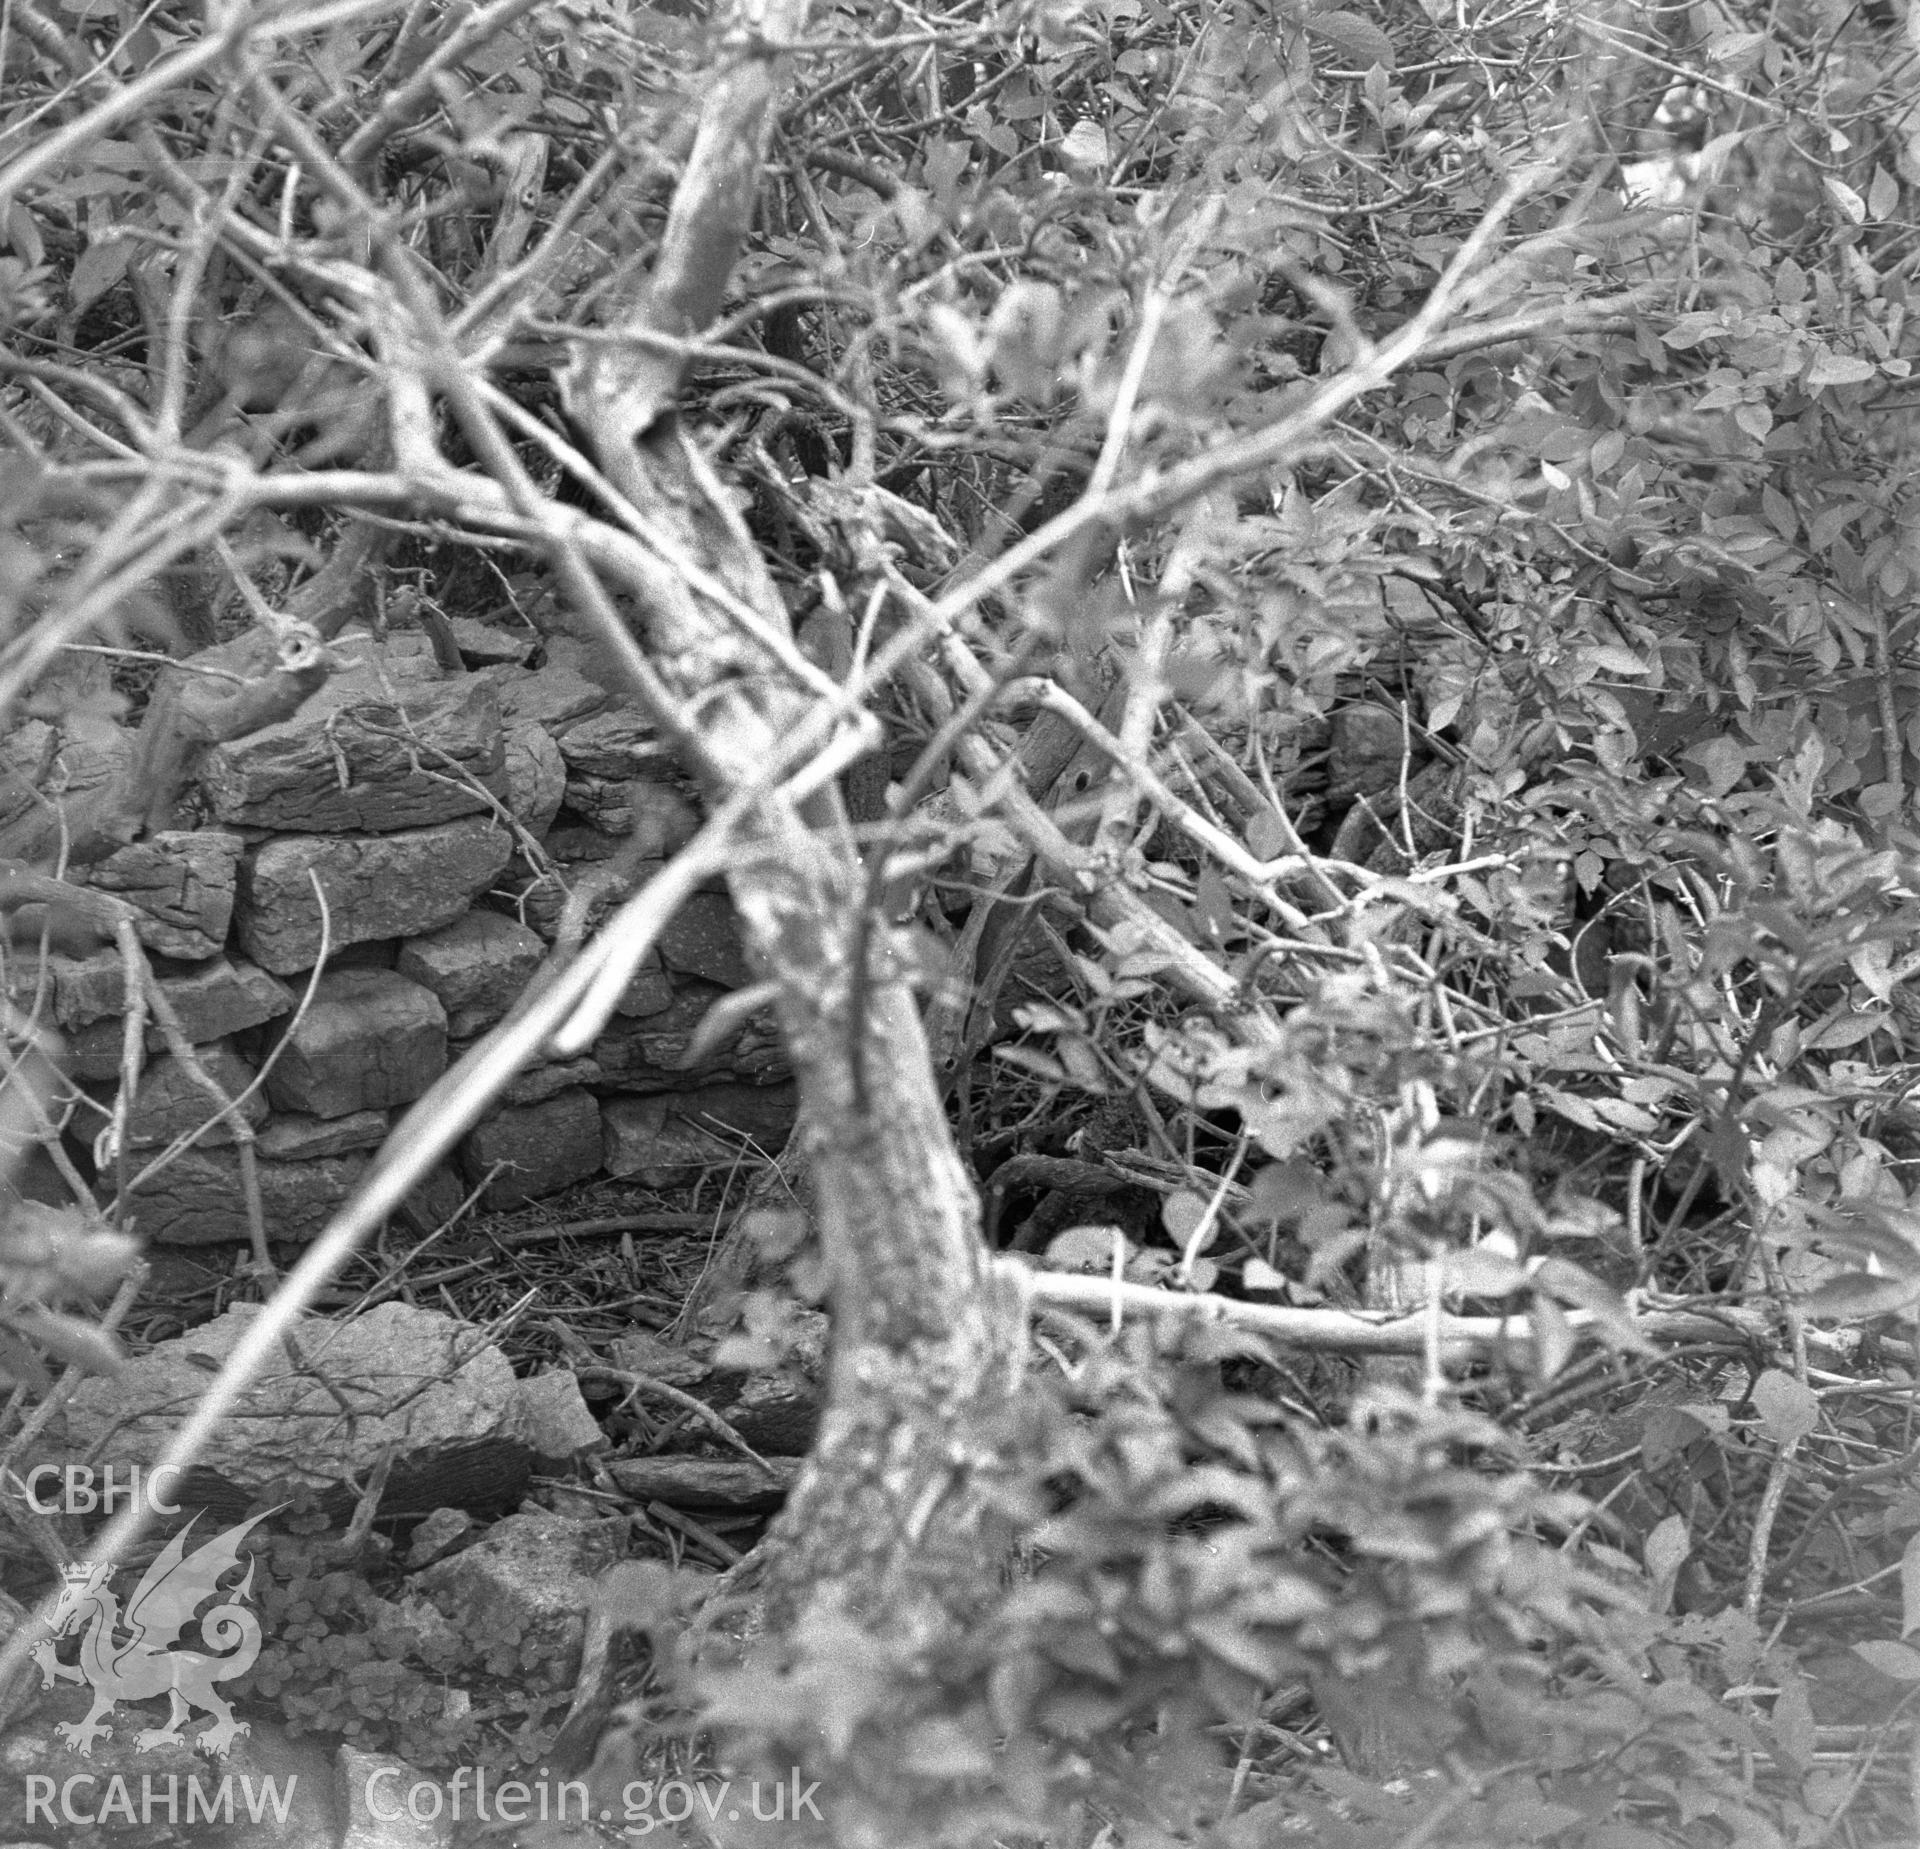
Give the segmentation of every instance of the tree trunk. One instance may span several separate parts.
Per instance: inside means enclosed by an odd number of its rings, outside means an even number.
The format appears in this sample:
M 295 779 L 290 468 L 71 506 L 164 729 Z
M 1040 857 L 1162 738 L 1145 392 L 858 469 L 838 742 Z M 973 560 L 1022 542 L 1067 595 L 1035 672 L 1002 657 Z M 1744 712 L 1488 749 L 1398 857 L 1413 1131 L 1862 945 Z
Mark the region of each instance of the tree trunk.
M 884 928 L 860 925 L 866 870 L 832 785 L 800 805 L 769 791 L 741 821 L 729 882 L 752 958 L 773 985 L 801 1096 L 800 1131 L 835 1329 L 827 1405 L 814 1451 L 757 1564 L 757 1630 L 777 1639 L 825 1596 L 873 1632 L 923 1645 L 997 1583 L 999 1549 L 981 1542 L 980 1460 L 967 1455 L 963 1434 L 1009 1392 L 1013 1322 L 996 1314 L 986 1283 L 977 1192 L 952 1143 L 907 974 Z M 645 659 L 603 634 L 685 745 L 715 804 L 763 783 L 782 751 L 838 689 L 794 650 L 787 612 L 736 512 L 667 413 L 677 372 L 659 341 L 581 343 L 565 380 L 569 405 L 602 470 L 639 513 L 644 546 L 660 563 L 619 585 L 637 604 Z M 716 73 L 650 280 L 622 312 L 625 331 L 678 337 L 697 331 L 716 313 L 753 210 L 778 62 L 768 50 L 805 28 L 805 0 L 761 7 L 735 61 Z

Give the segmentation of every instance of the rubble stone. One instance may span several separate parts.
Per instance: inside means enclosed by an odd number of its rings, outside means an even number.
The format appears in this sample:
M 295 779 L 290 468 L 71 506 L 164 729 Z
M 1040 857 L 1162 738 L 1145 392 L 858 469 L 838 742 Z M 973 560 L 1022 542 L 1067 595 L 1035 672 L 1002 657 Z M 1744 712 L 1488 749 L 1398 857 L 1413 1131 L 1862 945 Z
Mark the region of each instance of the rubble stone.
M 417 1572 L 410 1583 L 474 1635 L 516 1634 L 521 1640 L 522 1672 L 529 1687 L 543 1689 L 570 1689 L 578 1672 L 587 1612 L 593 1604 L 595 1579 L 623 1554 L 627 1523 L 620 1515 L 580 1520 L 533 1507 L 502 1518 L 474 1545 Z
M 50 772 L 59 738 L 53 727 L 43 720 L 29 719 L 15 724 L 0 741 L 0 829 L 4 829 L 39 803 L 38 787 Z
M 593 714 L 570 725 L 561 746 L 571 775 L 619 780 L 634 776 L 648 769 L 659 770 L 669 753 L 648 718 L 631 708 L 621 707 Z
M 473 1036 L 500 1019 L 515 1002 L 546 955 L 546 946 L 535 932 L 515 920 L 491 911 L 472 911 L 435 932 L 409 941 L 402 946 L 395 965 L 398 973 L 428 988 L 439 998 L 447 1016 L 449 1034 L 457 1039 Z
M 658 1015 L 671 1007 L 677 992 L 656 948 L 649 952 L 616 1003 L 616 1013 L 625 1018 L 645 1018 Z
M 237 1154 L 232 1148 L 210 1151 L 197 1148 L 186 1150 L 157 1175 L 132 1187 L 129 1204 L 135 1231 L 146 1239 L 179 1246 L 245 1242 L 250 1236 Z M 300 1244 L 315 1238 L 358 1185 L 370 1161 L 364 1153 L 356 1152 L 308 1161 L 256 1161 L 267 1237 L 274 1244 Z M 111 1182 L 103 1184 L 103 1195 L 111 1195 Z
M 82 704 L 62 718 L 57 745 L 45 756 L 38 782 L 39 795 L 53 800 L 33 800 L 19 805 L 13 819 L 0 827 L 0 859 L 14 859 L 49 866 L 61 852 L 64 816 L 67 829 L 83 819 L 88 808 L 106 798 L 109 788 L 130 761 L 133 737 L 103 713 Z
M 538 1456 L 561 1460 L 606 1447 L 608 1437 L 585 1403 L 575 1374 L 563 1367 L 517 1382 L 530 1443 Z
M 200 1463 L 247 1491 L 282 1478 L 321 1487 L 359 1480 L 390 1450 L 392 1479 L 417 1473 L 473 1446 L 492 1443 L 525 1449 L 524 1415 L 510 1363 L 478 1327 L 439 1312 L 391 1301 L 341 1321 L 311 1315 L 295 1322 L 291 1354 L 279 1348 L 199 1454 Z M 150 1461 L 199 1403 L 211 1374 L 246 1336 L 261 1305 L 240 1306 L 127 1362 L 118 1376 L 85 1379 L 67 1406 L 67 1435 L 79 1455 L 98 1442 L 106 1458 Z
M 661 956 L 669 970 L 700 977 L 730 989 L 750 986 L 754 979 L 747 963 L 735 914 L 729 901 L 723 895 L 696 893 L 681 906 L 660 937 Z
M 145 948 L 159 955 L 190 961 L 215 957 L 225 944 L 234 906 L 237 868 L 244 844 L 239 835 L 222 830 L 166 830 L 119 849 L 90 868 L 90 885 L 125 899 L 143 914 L 134 927 Z
M 286 720 L 210 750 L 201 770 L 201 784 L 216 817 L 225 823 L 304 832 L 391 832 L 439 823 L 489 807 L 486 795 L 473 783 L 487 784 L 502 771 L 502 718 L 497 687 L 481 675 L 446 676 L 429 658 L 387 654 L 338 673 Z
M 591 932 L 659 869 L 659 862 L 644 862 L 624 872 L 606 861 L 586 864 L 555 862 L 552 873 L 539 879 L 520 896 L 520 910 L 526 922 L 550 943 L 557 940 L 571 895 L 583 894 L 583 930 Z
M 277 1113 L 256 1136 L 256 1148 L 260 1156 L 289 1161 L 307 1160 L 376 1148 L 384 1141 L 390 1125 L 390 1115 L 384 1110 L 361 1110 L 332 1120 L 302 1113 Z
M 164 1053 L 142 1071 L 128 1116 L 127 1137 L 129 1148 L 149 1148 L 167 1143 L 208 1123 L 219 1109 L 181 1060 Z M 229 1048 L 211 1044 L 194 1050 L 202 1070 L 231 1100 L 241 1098 L 254 1083 L 255 1069 Z M 233 1143 L 238 1135 L 231 1116 L 211 1126 L 197 1140 L 196 1147 L 206 1148 Z M 255 1090 L 239 1109 L 248 1124 L 257 1128 L 267 1117 L 267 1101 Z M 109 1091 L 104 1102 L 110 1110 L 114 1093 Z
M 316 984 L 313 1002 L 286 1033 L 265 1082 L 270 1099 L 279 1108 L 330 1119 L 407 1103 L 427 1090 L 446 1068 L 446 1016 L 433 992 L 395 972 L 373 969 L 331 971 Z
M 611 1176 L 630 1177 L 646 1187 L 671 1187 L 704 1167 L 736 1161 L 746 1137 L 769 1155 L 778 1155 L 797 1116 L 797 1094 L 792 1084 L 757 1086 L 733 1084 L 705 1087 L 695 1092 L 609 1099 L 602 1108 L 606 1170 Z
M 573 1087 L 540 1103 L 506 1108 L 476 1126 L 462 1144 L 462 1168 L 471 1183 L 478 1185 L 496 1163 L 506 1165 L 486 1187 L 482 1204 L 498 1212 L 591 1177 L 602 1163 L 600 1112 L 592 1095 Z
M 597 1064 L 590 1059 L 581 1058 L 533 1065 L 518 1075 L 502 1092 L 502 1103 L 508 1105 L 527 1105 L 541 1102 L 572 1086 L 590 1085 L 601 1077 Z
M 213 957 L 188 970 L 156 971 L 159 987 L 173 1007 L 188 1042 L 198 1044 L 225 1038 L 290 1012 L 295 999 L 285 985 L 244 959 Z M 78 1079 L 106 1079 L 118 1074 L 122 1034 L 119 1020 L 109 1018 L 81 1028 L 66 1038 L 67 1069 Z M 148 1050 L 156 1055 L 166 1047 L 159 1028 L 150 1025 L 145 1039 Z M 124 1013 L 124 988 L 113 989 L 117 998 L 111 1013 Z
M 322 920 L 310 878 L 317 875 L 329 909 L 330 942 L 336 946 L 391 937 L 419 936 L 461 917 L 504 869 L 513 849 L 510 835 L 489 817 L 471 816 L 432 827 L 382 835 L 282 836 L 253 849 L 242 862 L 237 928 L 241 944 L 255 961 L 276 974 L 286 974 L 313 966 L 322 947 Z
M 683 1092 L 702 1085 L 730 1081 L 761 1085 L 789 1075 L 790 1067 L 771 1009 L 758 1010 L 733 1026 L 692 1065 L 687 1062 L 692 1040 L 713 1003 L 725 993 L 711 985 L 697 982 L 678 991 L 670 1008 L 650 1017 L 634 1021 L 617 1017 L 589 1047 L 604 1089 L 623 1092 Z
M 612 704 L 606 690 L 571 665 L 552 663 L 533 672 L 504 668 L 484 670 L 481 676 L 495 686 L 503 718 L 509 725 L 531 720 L 559 738 L 572 724 Z
M 564 797 L 565 765 L 558 746 L 546 729 L 528 720 L 508 726 L 504 736 L 504 800 L 515 821 L 535 838 L 543 837 L 551 827 Z
M 117 1018 L 124 1013 L 126 1004 L 125 967 L 116 948 L 104 948 L 83 959 L 53 955 L 44 961 L 44 977 L 50 986 L 54 1021 L 64 1028 L 78 1027 L 110 1017 Z M 23 963 L 12 973 L 14 994 L 24 1003 L 33 988 L 41 967 Z
M 522 665 L 530 659 L 540 640 L 537 632 L 526 629 L 511 629 L 469 617 L 453 617 L 449 625 L 463 663 L 472 670 L 502 664 Z
M 593 776 L 570 776 L 565 783 L 564 808 L 595 829 L 612 836 L 627 837 L 634 831 L 635 813 L 627 781 Z

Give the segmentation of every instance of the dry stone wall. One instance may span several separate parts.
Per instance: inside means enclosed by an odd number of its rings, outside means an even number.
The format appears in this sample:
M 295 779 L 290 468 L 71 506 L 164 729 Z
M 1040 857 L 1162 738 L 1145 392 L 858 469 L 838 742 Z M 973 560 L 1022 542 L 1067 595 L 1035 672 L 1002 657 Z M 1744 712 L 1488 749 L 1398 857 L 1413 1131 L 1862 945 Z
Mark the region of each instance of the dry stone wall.
M 459 619 L 451 627 L 460 665 L 440 660 L 423 633 L 346 631 L 335 646 L 354 659 L 292 718 L 208 751 L 174 823 L 77 875 L 139 908 L 138 934 L 201 1065 L 231 1097 L 246 1093 L 271 1240 L 309 1240 L 354 1188 L 397 1115 L 514 1005 L 564 927 L 592 926 L 639 886 L 698 824 L 692 801 L 644 717 L 599 685 L 579 644 Z M 423 1215 L 447 1211 L 474 1187 L 487 1208 L 509 1208 L 603 1173 L 665 1187 L 732 1156 L 743 1134 L 776 1149 L 793 1120 L 794 1096 L 771 1018 L 760 1014 L 690 1064 L 689 1046 L 712 1002 L 752 981 L 728 899 L 702 891 L 682 910 L 586 1055 L 526 1071 L 415 1204 Z M 117 951 L 10 958 L 13 999 L 58 1027 L 78 1096 L 73 1125 L 80 1146 L 105 1124 L 118 1096 L 126 993 Z M 103 781 L 129 748 L 88 709 L 84 724 L 36 718 L 0 747 L 0 858 L 51 864 L 46 800 Z M 247 1238 L 233 1127 L 217 1125 L 132 1189 L 133 1229 L 156 1241 L 199 1244 Z M 205 1094 L 152 1028 L 126 1127 L 132 1175 L 208 1119 Z M 218 671 L 234 653 L 224 644 L 187 665 Z

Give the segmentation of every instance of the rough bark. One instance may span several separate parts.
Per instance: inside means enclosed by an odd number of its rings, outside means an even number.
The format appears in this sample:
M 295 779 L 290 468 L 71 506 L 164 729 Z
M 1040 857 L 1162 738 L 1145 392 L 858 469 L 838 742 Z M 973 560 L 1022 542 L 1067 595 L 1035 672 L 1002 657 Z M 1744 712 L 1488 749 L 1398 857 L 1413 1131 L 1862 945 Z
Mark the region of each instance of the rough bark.
M 859 928 L 866 873 L 836 791 L 830 788 L 801 808 L 771 796 L 745 821 L 729 881 L 752 957 L 773 983 L 803 1102 L 800 1131 L 835 1329 L 828 1402 L 815 1450 L 758 1563 L 756 1631 L 776 1638 L 824 1596 L 879 1633 L 925 1644 L 998 1582 L 998 1549 L 982 1537 L 978 1485 L 989 1460 L 969 1456 L 962 1437 L 1010 1388 L 1009 1329 L 986 1285 L 977 1193 L 951 1142 L 914 998 L 885 931 Z M 631 342 L 582 344 L 568 373 L 568 404 L 604 472 L 634 507 L 644 546 L 660 562 L 621 583 L 639 609 L 652 696 L 680 717 L 698 712 L 698 770 L 720 801 L 759 780 L 834 687 L 794 647 L 786 611 L 752 543 L 695 452 L 663 415 L 679 368 L 665 342 L 699 329 L 716 311 L 751 213 L 778 74 L 774 47 L 805 27 L 805 0 L 765 8 L 712 88 L 652 277 L 621 323 Z M 866 980 L 854 981 L 855 957 L 869 957 Z

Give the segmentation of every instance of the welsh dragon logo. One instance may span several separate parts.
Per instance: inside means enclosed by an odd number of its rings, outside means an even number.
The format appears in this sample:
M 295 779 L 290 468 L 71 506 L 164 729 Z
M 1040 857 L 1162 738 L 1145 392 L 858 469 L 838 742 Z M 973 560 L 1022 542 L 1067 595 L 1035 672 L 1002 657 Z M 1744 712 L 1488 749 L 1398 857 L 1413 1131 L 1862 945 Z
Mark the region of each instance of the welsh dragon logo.
M 92 1709 L 83 1721 L 59 1723 L 54 1731 L 81 1754 L 90 1756 L 94 1740 L 111 1732 L 107 1718 L 117 1703 L 168 1695 L 172 1707 L 166 1726 L 140 1730 L 135 1743 L 138 1751 L 183 1741 L 182 1726 L 198 1709 L 211 1718 L 196 1742 L 209 1755 L 224 1756 L 236 1738 L 250 1731 L 214 1687 L 246 1673 L 258 1655 L 262 1640 L 258 1618 L 246 1605 L 252 1590 L 254 1561 L 246 1555 L 244 1580 L 221 1595 L 216 1591 L 223 1576 L 241 1565 L 240 1543 L 271 1510 L 212 1536 L 188 1554 L 185 1547 L 198 1515 L 179 1530 L 148 1567 L 122 1610 L 110 1585 L 113 1563 L 67 1567 L 66 1580 L 48 1623 L 53 1635 L 33 1650 L 46 1688 L 58 1681 L 85 1682 L 94 1692 Z M 207 1650 L 171 1648 L 209 1595 L 225 1599 L 201 1616 L 198 1629 Z M 58 1641 L 83 1631 L 77 1664 L 58 1660 Z

